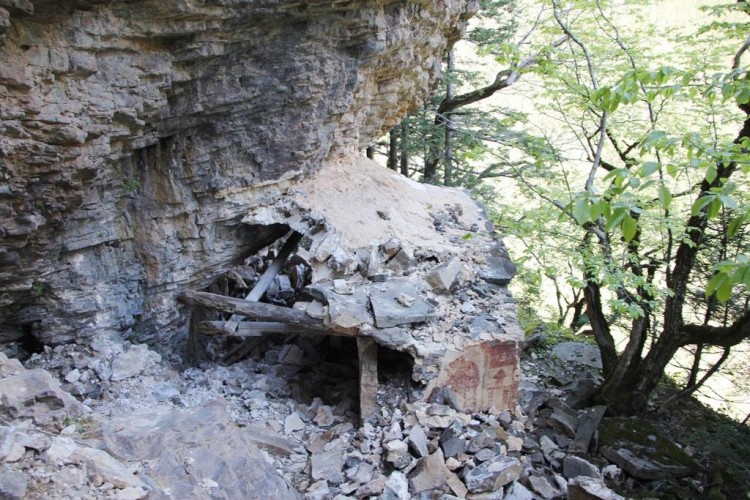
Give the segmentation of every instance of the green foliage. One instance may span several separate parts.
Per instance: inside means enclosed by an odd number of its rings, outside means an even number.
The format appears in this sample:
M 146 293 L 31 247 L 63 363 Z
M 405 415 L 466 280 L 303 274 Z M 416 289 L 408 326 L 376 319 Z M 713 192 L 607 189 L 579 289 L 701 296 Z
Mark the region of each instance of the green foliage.
M 32 284 L 31 291 L 31 295 L 35 298 L 39 298 L 44 295 L 44 294 L 46 287 L 44 283 L 40 281 L 36 281 Z
M 139 184 L 137 180 L 133 178 L 128 178 L 123 181 L 123 190 L 127 193 L 131 193 L 136 192 L 139 188 Z

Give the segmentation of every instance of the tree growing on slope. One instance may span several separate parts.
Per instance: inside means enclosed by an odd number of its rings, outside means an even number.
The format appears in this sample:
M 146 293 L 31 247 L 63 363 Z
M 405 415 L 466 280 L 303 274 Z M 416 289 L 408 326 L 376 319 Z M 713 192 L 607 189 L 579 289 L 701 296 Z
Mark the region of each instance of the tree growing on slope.
M 711 32 L 689 39 L 693 50 L 699 45 L 701 51 L 671 56 L 673 66 L 654 66 L 647 49 L 624 36 L 613 19 L 617 2 L 602 0 L 550 0 L 556 27 L 569 38 L 552 63 L 545 65 L 543 79 L 550 111 L 578 142 L 585 155 L 580 164 L 587 166 L 582 175 L 567 172 L 538 179 L 519 177 L 525 191 L 544 201 L 538 211 L 553 206 L 559 211 L 569 250 L 568 259 L 575 267 L 573 286 L 580 289 L 586 316 L 602 354 L 604 382 L 594 398 L 619 414 L 644 413 L 649 397 L 671 359 L 683 346 L 716 346 L 725 350 L 724 360 L 732 347 L 750 337 L 750 313 L 746 294 L 750 284 L 750 260 L 745 232 L 750 216 L 747 176 L 750 171 L 750 79 L 743 58 L 748 50 L 750 38 L 741 42 L 735 52 L 722 54 L 728 45 Z M 747 24 L 726 22 L 715 24 L 725 34 L 747 33 Z M 615 331 L 624 332 L 625 348 L 618 350 Z M 726 127 L 733 122 L 739 131 L 728 137 Z M 701 382 L 695 377 L 690 378 L 688 392 Z M 747 2 L 741 1 L 734 7 L 747 11 Z M 729 67 L 721 72 L 714 57 Z M 729 112 L 733 100 L 740 113 Z

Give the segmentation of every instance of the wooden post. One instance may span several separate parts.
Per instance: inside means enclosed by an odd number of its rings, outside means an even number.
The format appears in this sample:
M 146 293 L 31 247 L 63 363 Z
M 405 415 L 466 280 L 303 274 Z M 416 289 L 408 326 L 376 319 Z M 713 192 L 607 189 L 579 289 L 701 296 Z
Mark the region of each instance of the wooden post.
M 364 337 L 357 337 L 359 363 L 360 391 L 360 420 L 362 424 L 377 414 L 378 407 L 376 398 L 378 387 L 378 346 L 373 339 Z

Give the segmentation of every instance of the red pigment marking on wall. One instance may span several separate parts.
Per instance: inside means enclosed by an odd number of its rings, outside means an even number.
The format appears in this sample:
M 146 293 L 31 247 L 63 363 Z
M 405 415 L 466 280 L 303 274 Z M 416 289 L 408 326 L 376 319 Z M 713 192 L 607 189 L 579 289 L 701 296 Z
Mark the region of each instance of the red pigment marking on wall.
M 479 368 L 474 361 L 463 356 L 450 363 L 448 368 L 449 380 L 449 385 L 454 394 L 457 396 L 464 406 L 471 408 L 475 408 L 478 402 L 477 391 L 480 385 L 480 373 Z

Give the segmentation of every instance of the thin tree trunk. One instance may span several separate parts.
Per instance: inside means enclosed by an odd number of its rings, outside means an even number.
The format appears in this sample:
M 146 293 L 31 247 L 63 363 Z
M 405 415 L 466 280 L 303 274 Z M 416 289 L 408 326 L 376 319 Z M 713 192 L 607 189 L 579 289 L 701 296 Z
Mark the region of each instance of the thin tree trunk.
M 395 171 L 398 170 L 398 134 L 397 127 L 394 127 L 389 134 L 389 152 L 387 164 L 388 168 Z
M 444 185 L 448 186 L 452 185 L 453 179 L 453 172 L 452 125 L 450 115 L 447 111 L 444 115 L 445 125 L 443 160 L 444 166 Z M 449 50 L 447 57 L 447 67 L 448 79 L 446 89 L 446 100 L 450 101 L 454 97 L 453 84 L 451 78 L 454 71 L 453 51 Z
M 409 157 L 408 124 L 405 119 L 400 125 L 400 168 L 401 174 L 406 177 L 410 177 L 409 170 Z

